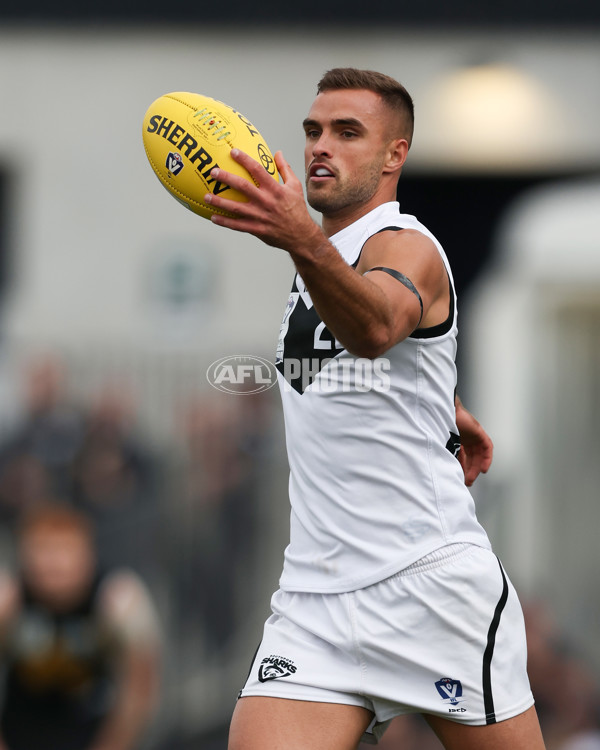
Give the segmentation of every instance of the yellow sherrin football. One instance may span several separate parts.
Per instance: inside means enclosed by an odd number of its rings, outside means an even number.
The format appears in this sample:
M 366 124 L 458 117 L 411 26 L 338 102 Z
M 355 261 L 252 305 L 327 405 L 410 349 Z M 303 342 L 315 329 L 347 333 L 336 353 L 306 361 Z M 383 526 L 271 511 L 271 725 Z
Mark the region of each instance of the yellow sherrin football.
M 218 194 L 241 203 L 246 200 L 243 194 L 211 178 L 211 170 L 218 167 L 252 181 L 250 174 L 229 156 L 231 149 L 236 148 L 247 153 L 264 167 L 266 176 L 278 181 L 278 174 L 272 154 L 260 133 L 246 117 L 232 107 L 210 97 L 188 92 L 174 92 L 162 96 L 155 100 L 146 112 L 143 123 L 143 141 L 147 157 L 158 179 L 174 198 L 196 214 L 208 218 L 214 213 L 228 213 L 204 202 L 204 196 L 208 193 Z

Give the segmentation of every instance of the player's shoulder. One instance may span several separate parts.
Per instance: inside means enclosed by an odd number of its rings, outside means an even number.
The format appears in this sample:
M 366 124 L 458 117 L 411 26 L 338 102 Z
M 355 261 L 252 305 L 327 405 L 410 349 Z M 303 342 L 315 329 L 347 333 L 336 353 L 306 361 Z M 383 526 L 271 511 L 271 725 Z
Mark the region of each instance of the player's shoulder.
M 388 227 L 373 235 L 366 241 L 362 249 L 360 266 L 366 268 L 376 264 L 381 256 L 417 260 L 422 264 L 443 267 L 443 261 L 436 243 L 433 238 L 419 228 L 407 227 Z
M 436 248 L 435 242 L 427 232 L 417 227 L 406 226 L 402 227 L 393 227 L 385 228 L 373 236 L 371 239 L 377 238 L 383 241 L 399 243 L 417 243 L 434 248 Z

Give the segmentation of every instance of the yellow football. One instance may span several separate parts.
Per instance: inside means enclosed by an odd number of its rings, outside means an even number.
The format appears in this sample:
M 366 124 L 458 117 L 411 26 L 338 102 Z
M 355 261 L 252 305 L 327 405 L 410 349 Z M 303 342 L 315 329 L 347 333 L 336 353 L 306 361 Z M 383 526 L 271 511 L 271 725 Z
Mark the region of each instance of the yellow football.
M 252 181 L 250 174 L 230 156 L 231 149 L 236 148 L 247 153 L 264 167 L 266 176 L 278 180 L 278 174 L 272 154 L 261 135 L 248 119 L 232 107 L 207 96 L 185 92 L 174 92 L 162 96 L 155 100 L 146 112 L 143 123 L 143 140 L 147 158 L 161 183 L 183 206 L 206 219 L 215 213 L 228 213 L 204 202 L 204 196 L 208 193 L 217 194 L 239 202 L 247 201 L 243 194 L 211 178 L 211 170 L 218 167 Z

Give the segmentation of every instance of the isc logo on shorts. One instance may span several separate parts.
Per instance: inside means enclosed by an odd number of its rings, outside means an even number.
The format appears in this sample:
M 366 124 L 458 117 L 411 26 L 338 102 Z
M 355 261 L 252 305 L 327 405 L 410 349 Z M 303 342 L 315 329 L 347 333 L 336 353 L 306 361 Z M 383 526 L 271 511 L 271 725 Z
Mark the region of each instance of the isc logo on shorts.
M 298 670 L 293 661 L 287 658 L 276 655 L 272 655 L 263 659 L 259 668 L 258 678 L 261 683 L 275 679 L 290 676 Z
M 442 678 L 434 684 L 437 690 L 444 703 L 450 704 L 451 706 L 455 706 L 459 703 L 464 701 L 461 681 L 448 678 Z M 463 708 L 450 708 L 449 712 L 464 712 L 467 710 Z

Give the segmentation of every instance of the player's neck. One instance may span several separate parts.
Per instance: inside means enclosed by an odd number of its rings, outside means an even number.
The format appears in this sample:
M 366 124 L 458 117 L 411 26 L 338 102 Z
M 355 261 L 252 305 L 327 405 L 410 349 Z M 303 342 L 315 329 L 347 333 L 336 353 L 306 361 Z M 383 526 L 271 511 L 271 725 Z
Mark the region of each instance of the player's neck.
M 346 207 L 334 213 L 326 214 L 322 214 L 322 221 L 321 225 L 324 233 L 327 237 L 331 237 L 352 224 L 379 206 L 393 199 L 384 199 L 380 196 L 374 197 L 370 200 L 363 203 Z

